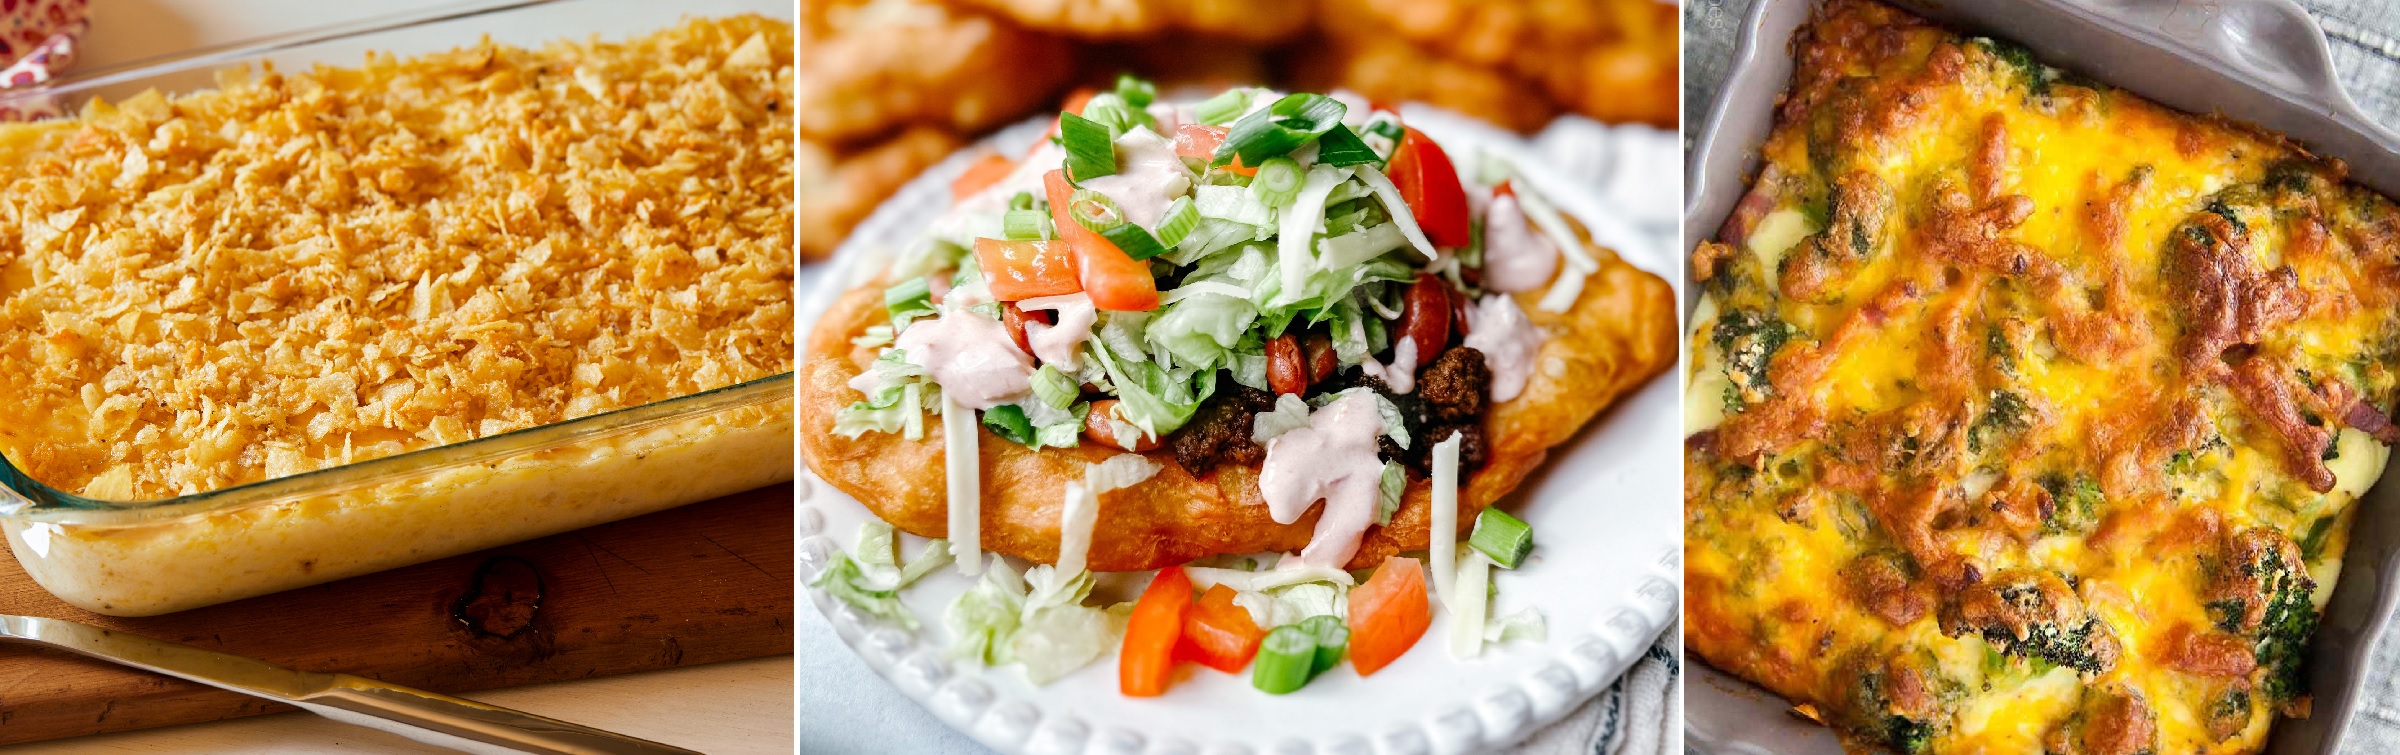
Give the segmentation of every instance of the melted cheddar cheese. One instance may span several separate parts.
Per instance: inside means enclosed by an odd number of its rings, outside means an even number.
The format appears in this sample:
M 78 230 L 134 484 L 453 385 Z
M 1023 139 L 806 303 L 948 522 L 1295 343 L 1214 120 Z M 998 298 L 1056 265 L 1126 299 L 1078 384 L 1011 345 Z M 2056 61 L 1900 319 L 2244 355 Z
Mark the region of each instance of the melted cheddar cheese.
M 2400 209 L 2279 136 L 2166 108 L 2039 63 L 2010 42 L 1960 36 L 1868 0 L 1830 0 L 1795 39 L 1796 70 L 1748 197 L 1692 262 L 1702 297 L 1692 321 L 1686 412 L 1687 645 L 1706 661 L 1786 696 L 1857 743 L 1910 753 L 2256 753 L 2277 715 L 2306 715 L 2309 703 L 2300 663 L 2340 562 L 2354 505 L 2387 461 L 2400 326 Z

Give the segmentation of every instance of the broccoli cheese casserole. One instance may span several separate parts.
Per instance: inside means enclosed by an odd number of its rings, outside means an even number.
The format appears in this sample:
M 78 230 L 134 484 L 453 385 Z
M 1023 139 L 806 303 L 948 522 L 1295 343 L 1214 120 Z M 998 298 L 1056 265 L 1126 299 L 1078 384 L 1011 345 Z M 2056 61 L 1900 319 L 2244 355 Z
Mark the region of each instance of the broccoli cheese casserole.
M 1686 476 L 1686 644 L 1706 662 L 1761 684 L 1858 743 L 1905 753 L 2257 753 L 2276 717 L 2308 715 L 2305 650 L 2336 577 L 2356 503 L 2388 459 L 2400 323 L 2400 208 L 2278 135 L 2166 108 L 2038 62 L 2012 42 L 1961 36 L 1868 0 L 1829 0 L 1794 38 L 1795 73 L 1764 148 L 1756 181 L 1718 236 L 1694 252 L 1692 275 L 1702 293 L 1689 335 Z
M 77 118 L 0 127 L 0 383 L 0 450 L 19 471 L 55 489 L 107 501 L 149 501 L 191 495 L 562 422 L 768 378 L 792 371 L 792 29 L 786 20 L 697 18 L 641 38 L 516 48 L 490 42 L 410 59 L 371 53 L 362 67 L 223 72 L 215 90 L 90 103 Z M 252 559 L 242 582 L 291 586 L 612 519 L 790 477 L 789 392 L 782 401 L 454 474 L 351 497 L 98 532 L 11 520 L 12 545 L 46 587 L 105 612 L 172 610 L 202 591 L 219 600 L 265 589 L 194 589 L 218 559 Z M 59 571 L 82 545 L 114 547 L 90 567 L 153 585 L 112 599 L 67 595 L 55 581 L 88 582 L 94 571 Z M 618 479 L 652 457 L 710 464 L 708 480 Z M 135 541 L 176 558 L 127 551 Z M 260 569 L 293 577 L 261 582 Z

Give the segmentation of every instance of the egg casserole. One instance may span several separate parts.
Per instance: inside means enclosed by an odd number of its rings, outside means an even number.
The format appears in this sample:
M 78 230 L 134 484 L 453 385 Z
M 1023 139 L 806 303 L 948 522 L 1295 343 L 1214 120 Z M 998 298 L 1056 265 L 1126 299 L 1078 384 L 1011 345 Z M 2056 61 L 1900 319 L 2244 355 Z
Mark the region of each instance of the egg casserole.
M 2336 577 L 2356 503 L 2387 462 L 2400 334 L 2400 207 L 2345 180 L 2344 167 L 2277 136 L 2215 118 L 2180 113 L 2039 62 L 2009 41 L 1966 37 L 1868 0 L 1829 0 L 1794 37 L 1795 75 L 1777 110 L 1755 183 L 1718 235 L 1691 259 L 1700 297 L 1688 336 L 1686 494 L 1686 644 L 1705 661 L 1784 696 L 1855 743 L 1905 753 L 2246 753 L 2260 751 L 2276 717 L 2307 715 L 2306 646 Z

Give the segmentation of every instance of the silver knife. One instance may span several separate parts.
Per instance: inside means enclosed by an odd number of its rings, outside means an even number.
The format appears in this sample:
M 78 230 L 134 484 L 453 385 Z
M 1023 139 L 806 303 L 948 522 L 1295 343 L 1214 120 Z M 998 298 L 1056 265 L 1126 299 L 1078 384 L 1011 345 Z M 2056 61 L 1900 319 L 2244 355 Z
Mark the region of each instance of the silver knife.
M 261 661 L 64 620 L 0 614 L 0 640 L 29 642 L 237 692 L 288 703 L 333 720 L 387 731 L 427 744 L 474 753 L 697 754 L 692 751 L 505 708 L 391 684 L 352 675 L 300 671 Z

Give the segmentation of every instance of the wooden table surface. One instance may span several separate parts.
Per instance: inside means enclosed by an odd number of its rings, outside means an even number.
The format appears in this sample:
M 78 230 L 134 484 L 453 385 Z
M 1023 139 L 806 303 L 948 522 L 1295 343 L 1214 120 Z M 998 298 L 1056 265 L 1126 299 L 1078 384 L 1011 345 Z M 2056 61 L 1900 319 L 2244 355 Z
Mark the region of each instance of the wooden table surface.
M 462 696 L 567 720 L 595 723 L 631 735 L 676 743 L 711 753 L 788 753 L 794 751 L 794 662 L 789 655 L 644 673 L 472 693 Z M 398 7 L 446 4 L 453 2 L 330 3 L 319 0 L 101 0 L 93 3 L 93 31 L 86 41 L 79 67 L 96 67 L 287 31 L 388 14 Z M 348 752 L 441 752 L 383 732 L 344 725 L 306 714 L 286 713 L 202 724 L 54 741 L 16 747 L 9 751 L 45 755 L 195 752 L 291 753 Z

